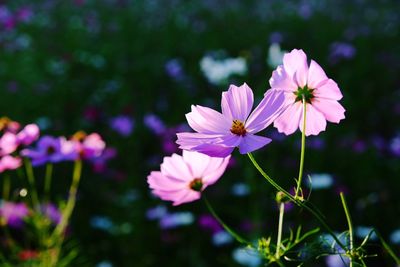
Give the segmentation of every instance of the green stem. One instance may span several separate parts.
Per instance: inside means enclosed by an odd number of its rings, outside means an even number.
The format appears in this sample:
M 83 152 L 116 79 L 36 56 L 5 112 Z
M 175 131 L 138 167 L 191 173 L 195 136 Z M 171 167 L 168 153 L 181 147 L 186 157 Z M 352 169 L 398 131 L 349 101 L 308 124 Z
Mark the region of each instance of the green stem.
M 3 200 L 7 200 L 9 199 L 11 183 L 10 178 L 11 177 L 7 174 L 5 174 L 3 181 Z
M 81 176 L 82 168 L 82 161 L 78 159 L 75 161 L 74 166 L 72 181 L 69 191 L 69 194 L 66 206 L 63 210 L 60 222 L 58 223 L 51 236 L 51 240 L 54 242 L 51 245 L 54 250 L 50 257 L 49 262 L 49 266 L 56 266 L 61 251 L 61 247 L 63 243 L 65 237 L 64 233 L 66 228 L 67 227 L 74 208 L 75 207 L 76 199 L 77 192 Z
M 74 164 L 74 169 L 73 173 L 72 182 L 69 190 L 69 194 L 68 198 L 67 203 L 62 213 L 62 217 L 60 222 L 56 227 L 53 234 L 56 235 L 61 236 L 63 233 L 68 224 L 71 215 L 75 206 L 76 201 L 76 197 L 82 170 L 82 161 L 80 160 L 76 160 Z
M 205 196 L 203 196 L 204 201 L 206 205 L 210 212 L 214 217 L 228 233 L 240 243 L 250 246 L 251 246 L 251 243 L 243 238 L 223 222 L 221 218 L 218 216 Z
M 340 192 L 340 196 L 345 213 L 349 229 L 349 233 L 350 249 L 350 267 L 354 266 L 353 265 L 353 261 L 352 254 L 354 247 L 354 237 L 352 220 L 350 214 L 345 198 L 343 192 Z
M 277 245 L 275 257 L 278 259 L 280 258 L 280 251 L 282 235 L 283 221 L 284 214 L 285 210 L 285 205 L 282 201 L 280 204 L 280 206 L 278 230 Z
M 38 209 L 40 208 L 39 203 L 39 201 L 36 189 L 35 183 L 35 179 L 33 169 L 31 163 L 28 159 L 25 159 L 24 162 L 25 167 L 27 175 L 27 179 L 30 186 L 31 195 L 30 193 L 33 208 L 37 210 Z
M 46 203 L 49 199 L 50 192 L 51 186 L 52 176 L 53 170 L 53 166 L 51 163 L 47 163 L 46 168 L 45 175 L 44 192 L 44 199 Z
M 301 143 L 301 153 L 300 158 L 299 175 L 297 181 L 297 185 L 295 193 L 295 198 L 297 198 L 299 194 L 301 186 L 302 181 L 304 164 L 305 148 L 305 141 L 306 121 L 306 107 L 307 103 L 305 100 L 304 94 L 303 96 L 303 125 Z
M 396 263 L 396 264 L 400 266 L 400 259 L 398 255 L 397 257 L 395 253 L 392 249 L 383 238 L 379 232 L 375 229 L 374 230 L 376 234 L 380 240 L 383 246 L 389 254 L 394 260 Z
M 328 232 L 337 243 L 343 250 L 346 250 L 346 246 L 339 240 L 331 229 L 325 222 L 323 218 L 315 211 L 301 200 L 297 199 L 289 193 L 276 183 L 273 179 L 269 177 L 259 165 L 251 153 L 247 153 L 250 159 L 255 167 L 266 180 L 274 187 L 279 191 L 283 192 L 285 195 L 287 197 L 293 202 L 297 205 L 305 209 L 311 213 L 320 223 Z

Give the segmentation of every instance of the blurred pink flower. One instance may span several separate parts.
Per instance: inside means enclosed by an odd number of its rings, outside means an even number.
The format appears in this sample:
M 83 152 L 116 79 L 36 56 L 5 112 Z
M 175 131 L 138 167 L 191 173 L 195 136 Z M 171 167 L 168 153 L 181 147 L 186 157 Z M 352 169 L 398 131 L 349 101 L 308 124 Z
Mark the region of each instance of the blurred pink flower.
M 173 201 L 174 206 L 193 201 L 199 199 L 203 190 L 208 186 L 213 184 L 221 177 L 225 170 L 229 161 L 230 156 L 223 158 L 215 158 L 196 152 L 184 151 L 182 156 L 174 154 L 170 157 L 165 157 L 160 167 L 161 171 L 152 171 L 147 178 L 147 182 L 152 190 L 153 194 L 164 200 Z
M 270 90 L 266 93 L 264 98 L 250 115 L 254 102 L 252 89 L 245 83 L 239 87 L 231 85 L 228 91 L 223 92 L 221 104 L 222 110 L 222 114 L 212 109 L 205 107 L 192 105 L 192 111 L 185 115 L 189 124 L 197 133 L 177 133 L 178 138 L 177 142 L 181 149 L 200 152 L 215 157 L 225 157 L 233 152 L 235 147 L 238 147 L 241 154 L 249 153 L 262 147 L 271 142 L 271 139 L 265 137 L 254 135 L 269 126 L 279 114 L 284 103 L 284 97 L 283 92 L 275 90 Z
M 11 155 L 5 155 L 7 156 L 3 156 L 0 160 L 0 173 L 1 173 L 7 170 L 12 170 L 16 169 L 21 166 L 22 163 L 21 158 L 17 157 L 9 156 Z
M 18 141 L 17 137 L 14 133 L 8 132 L 7 132 L 3 134 L 3 135 L 0 139 L 0 155 L 5 155 L 9 154 L 13 152 L 17 149 L 18 145 Z
M 313 59 L 309 66 L 306 54 L 301 50 L 294 49 L 289 53 L 285 54 L 283 60 L 283 65 L 281 65 L 272 73 L 272 77 L 269 81 L 272 89 L 284 92 L 286 100 L 284 110 L 274 122 L 274 126 L 282 133 L 289 135 L 295 132 L 299 128 L 302 132 L 303 124 L 303 107 L 302 100 L 304 96 L 306 103 L 306 135 L 317 135 L 326 128 L 326 121 L 337 123 L 341 120 L 345 118 L 344 114 L 345 110 L 338 102 L 342 97 L 341 91 L 333 80 L 328 78 L 323 70 Z
M 21 144 L 25 145 L 29 145 L 35 141 L 39 138 L 40 132 L 39 127 L 35 124 L 27 124 L 17 135 L 18 143 Z

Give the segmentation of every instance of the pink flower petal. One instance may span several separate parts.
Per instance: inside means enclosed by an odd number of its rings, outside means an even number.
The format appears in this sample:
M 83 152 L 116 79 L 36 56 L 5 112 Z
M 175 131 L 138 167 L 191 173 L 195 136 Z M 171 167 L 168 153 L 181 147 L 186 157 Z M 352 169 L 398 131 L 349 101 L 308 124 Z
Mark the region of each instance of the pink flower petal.
M 198 152 L 203 153 L 211 157 L 220 157 L 224 158 L 230 155 L 234 149 L 236 147 L 229 147 L 221 145 L 216 144 L 212 144 L 204 143 L 192 148 L 193 151 L 197 151 Z
M 181 205 L 181 204 L 185 203 L 192 202 L 201 198 L 201 194 L 202 193 L 198 192 L 192 190 L 190 190 L 186 192 L 187 193 L 183 195 L 179 198 L 173 202 L 173 206 Z
M 284 91 L 269 89 L 265 94 L 264 98 L 251 114 L 246 122 L 245 127 L 249 133 L 256 133 L 264 129 L 272 123 L 276 118 L 283 110 L 285 100 Z
M 229 132 L 232 122 L 227 119 L 220 113 L 214 110 L 207 107 L 197 106 L 192 105 L 192 111 L 186 114 L 187 120 L 191 128 L 200 133 L 207 133 L 212 134 L 221 133 L 225 133 Z
M 253 97 L 253 93 L 249 86 L 245 83 L 239 87 L 234 85 L 230 85 L 228 92 L 223 92 L 222 95 L 221 105 L 222 109 L 222 114 L 231 120 L 231 125 L 233 120 L 239 120 L 243 122 L 246 120 L 251 111 L 254 101 Z
M 206 187 L 213 184 L 222 176 L 225 171 L 230 159 L 230 156 L 228 156 L 224 158 L 211 158 L 207 167 L 204 172 L 203 179 L 205 186 Z
M 312 104 L 307 104 L 306 109 L 306 129 L 305 134 L 306 136 L 313 135 L 318 135 L 322 130 L 323 132 L 326 128 L 326 120 L 322 113 L 314 108 Z M 303 115 L 302 115 L 299 123 L 299 127 L 302 132 L 303 130 Z
M 307 57 L 303 50 L 300 50 L 294 49 L 289 53 L 285 54 L 283 58 L 283 65 L 286 72 L 289 77 L 293 77 L 296 81 L 298 86 L 303 87 L 305 86 L 307 82 L 308 72 L 308 68 Z
M 273 71 L 272 76 L 269 81 L 271 88 L 276 89 L 284 90 L 290 92 L 296 91 L 298 86 L 297 85 L 293 80 L 286 72 L 283 66 L 282 65 L 277 67 L 277 69 Z
M 243 139 L 239 146 L 239 150 L 241 154 L 244 154 L 249 153 L 262 147 L 266 145 L 272 141 L 271 139 L 265 137 L 253 135 L 254 134 L 247 134 Z
M 193 177 L 187 165 L 184 161 L 182 157 L 176 154 L 174 154 L 170 157 L 164 157 L 163 163 L 162 163 L 160 167 L 163 174 L 163 175 L 173 177 L 179 180 L 184 181 L 190 181 L 197 177 Z
M 199 145 L 205 143 L 209 143 L 216 142 L 224 135 L 216 134 L 210 134 L 194 133 L 185 132 L 181 133 L 177 133 L 177 139 L 176 143 L 181 146 L 180 147 L 181 149 L 186 150 L 192 150 L 192 148 Z
M 317 98 L 324 98 L 334 100 L 339 100 L 343 97 L 341 92 L 336 82 L 331 79 L 328 79 L 328 80 L 317 88 L 315 88 L 314 92 L 314 96 Z
M 239 145 L 241 137 L 230 133 L 226 135 L 211 135 L 196 133 L 177 133 L 178 139 L 176 143 L 180 145 L 179 148 L 184 150 L 195 151 L 206 154 L 212 157 L 224 157 L 228 156 L 232 152 L 235 147 Z
M 152 190 L 152 193 L 157 196 L 159 197 L 163 200 L 171 201 L 175 201 L 179 200 L 183 198 L 191 191 L 193 191 L 188 187 L 187 189 L 175 191 L 170 191 L 156 190 Z
M 313 89 L 317 88 L 321 83 L 326 81 L 328 78 L 325 73 L 323 69 L 320 66 L 320 65 L 313 60 L 311 60 L 311 61 L 308 73 L 308 77 L 307 82 L 308 88 Z
M 318 98 L 316 98 L 312 101 L 312 105 L 319 111 L 324 115 L 325 119 L 331 122 L 335 123 L 339 123 L 339 121 L 345 118 L 345 114 L 344 116 L 345 110 L 341 104 L 334 100 Z
M 152 171 L 148 177 L 147 176 L 147 181 L 149 185 L 150 188 L 155 190 L 170 191 L 174 191 L 181 190 L 187 187 L 188 187 L 188 182 L 165 176 L 160 172 L 158 171 Z
M 209 164 L 211 158 L 208 156 L 204 154 L 196 152 L 189 151 L 183 150 L 182 155 L 184 160 L 188 166 L 192 174 L 192 177 L 199 178 L 203 177 L 204 172 L 207 167 Z
M 293 133 L 298 129 L 300 120 L 302 115 L 302 103 L 300 102 L 296 102 L 294 103 L 289 105 L 285 110 L 274 122 L 274 127 L 276 127 L 280 133 L 285 133 L 283 134 L 289 135 Z

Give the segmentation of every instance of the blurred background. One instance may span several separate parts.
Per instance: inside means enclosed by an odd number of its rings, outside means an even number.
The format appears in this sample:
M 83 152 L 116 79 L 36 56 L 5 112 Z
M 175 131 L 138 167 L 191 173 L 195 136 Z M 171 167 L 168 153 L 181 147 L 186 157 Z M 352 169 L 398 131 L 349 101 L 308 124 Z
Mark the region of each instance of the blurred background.
M 75 131 L 98 132 L 116 153 L 106 169 L 94 173 L 87 165 L 80 189 L 78 203 L 73 215 L 70 236 L 81 252 L 75 266 L 119 266 L 260 266 L 260 260 L 254 255 L 241 249 L 212 219 L 202 201 L 175 207 L 152 196 L 146 182 L 146 177 L 151 170 L 158 170 L 163 158 L 177 151 L 175 132 L 189 130 L 184 115 L 189 112 L 191 104 L 199 104 L 220 110 L 220 96 L 232 84 L 249 83 L 258 102 L 268 88 L 272 71 L 281 63 L 282 53 L 298 47 L 322 66 L 329 77 L 338 83 L 345 97 L 341 102 L 346 109 L 346 119 L 339 124 L 329 124 L 326 131 L 307 140 L 305 173 L 313 178 L 312 202 L 324 213 L 332 228 L 339 233 L 348 229 L 339 196 L 340 191 L 346 192 L 359 243 L 373 227 L 377 227 L 396 253 L 400 253 L 400 202 L 397 195 L 400 185 L 400 2 L 395 0 L 275 1 L 204 0 L 200 1 L 168 0 L 82 0 L 54 1 L 2 0 L 0 4 L 0 113 L 24 124 L 36 122 L 43 133 L 71 136 Z M 274 190 L 258 175 L 248 159 L 235 151 L 229 168 L 220 181 L 205 192 L 217 212 L 236 230 L 252 240 L 276 233 L 278 212 L 274 199 Z M 297 173 L 301 133 L 286 137 L 271 127 L 263 133 L 275 141 L 254 155 L 273 178 L 289 189 Z M 288 211 L 284 228 L 287 235 L 289 227 L 301 222 L 306 230 L 319 225 L 308 213 L 294 208 Z M 367 260 L 368 266 L 394 266 L 374 237 L 367 250 L 382 255 Z M 70 181 L 54 178 L 54 199 L 64 196 Z M 315 260 L 305 266 L 344 266 L 339 259 L 330 257 Z

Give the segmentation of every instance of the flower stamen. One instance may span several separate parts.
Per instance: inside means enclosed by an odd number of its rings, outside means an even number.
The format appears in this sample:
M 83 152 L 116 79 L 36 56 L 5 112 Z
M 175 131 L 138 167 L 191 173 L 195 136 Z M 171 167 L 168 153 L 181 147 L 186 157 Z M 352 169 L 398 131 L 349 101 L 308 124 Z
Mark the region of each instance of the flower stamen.
M 189 187 L 193 190 L 199 192 L 201 192 L 203 187 L 203 183 L 201 178 L 196 178 L 194 179 L 190 182 Z
M 245 136 L 247 132 L 245 127 L 243 123 L 239 120 L 233 120 L 232 126 L 230 130 L 232 133 L 241 136 Z
M 314 97 L 313 93 L 314 89 L 308 88 L 308 87 L 306 84 L 303 88 L 299 87 L 298 88 L 296 92 L 293 93 L 297 96 L 296 97 L 295 102 L 302 101 L 304 96 L 305 101 L 310 104 L 311 104 L 311 102 Z

